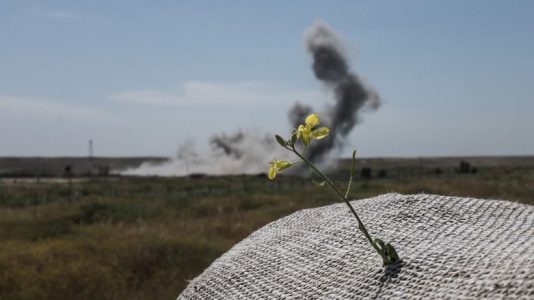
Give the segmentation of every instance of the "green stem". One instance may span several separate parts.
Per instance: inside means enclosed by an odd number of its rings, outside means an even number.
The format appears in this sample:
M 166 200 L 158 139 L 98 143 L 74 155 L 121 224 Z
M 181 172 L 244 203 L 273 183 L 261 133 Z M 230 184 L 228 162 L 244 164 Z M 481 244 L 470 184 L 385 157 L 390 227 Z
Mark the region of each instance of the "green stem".
M 355 169 L 355 162 L 356 150 L 353 151 L 352 160 L 352 164 L 350 177 L 349 181 L 345 195 L 345 198 L 348 199 L 348 195 L 350 191 L 352 182 L 353 180 Z
M 354 209 L 348 200 L 346 195 L 345 197 L 340 190 L 333 184 L 331 180 L 327 177 L 319 170 L 313 164 L 297 151 L 293 145 L 292 151 L 318 175 L 322 178 L 347 205 L 352 213 L 356 219 L 358 223 L 358 227 L 362 232 L 372 246 L 377 252 L 382 257 L 380 250 L 373 241 L 370 235 Z

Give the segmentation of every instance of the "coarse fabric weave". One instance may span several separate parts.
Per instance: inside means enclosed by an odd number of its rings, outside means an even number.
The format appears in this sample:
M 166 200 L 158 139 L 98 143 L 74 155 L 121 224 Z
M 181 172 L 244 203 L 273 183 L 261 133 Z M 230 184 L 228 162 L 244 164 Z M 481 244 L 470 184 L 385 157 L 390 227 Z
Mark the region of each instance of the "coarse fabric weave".
M 232 248 L 189 284 L 177 299 L 534 299 L 534 206 L 502 201 L 420 194 L 414 195 L 386 194 L 377 197 L 351 202 L 372 236 L 390 242 L 397 250 L 402 262 L 391 268 L 384 269 L 380 258 L 357 228 L 356 221 L 344 203 L 302 210 L 273 222 L 258 230 Z

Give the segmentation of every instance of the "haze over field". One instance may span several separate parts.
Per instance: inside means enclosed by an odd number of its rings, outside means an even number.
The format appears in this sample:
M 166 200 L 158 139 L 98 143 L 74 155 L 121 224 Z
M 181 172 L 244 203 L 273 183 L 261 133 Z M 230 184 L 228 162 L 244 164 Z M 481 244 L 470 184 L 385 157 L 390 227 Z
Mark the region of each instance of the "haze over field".
M 325 122 L 332 122 L 332 112 L 347 112 L 346 103 L 336 108 L 335 95 L 340 85 L 318 75 L 312 47 L 303 33 L 320 18 L 344 44 L 340 51 L 347 69 L 343 78 L 356 78 L 371 99 L 381 99 L 382 105 L 378 111 L 359 115 L 350 113 L 349 123 L 359 121 L 356 129 L 347 131 L 331 141 L 330 156 L 347 156 L 355 146 L 363 157 L 396 156 L 499 155 L 534 155 L 534 140 L 532 136 L 534 104 L 534 40 L 534 4 L 530 1 L 498 2 L 486 1 L 408 2 L 386 1 L 338 3 L 307 1 L 256 3 L 243 2 L 145 3 L 96 1 L 86 2 L 56 1 L 1 1 L 0 6 L 0 127 L 1 139 L 0 156 L 41 156 L 87 155 L 87 140 L 95 140 L 95 155 L 109 156 L 157 155 L 182 158 L 181 169 L 190 169 L 193 160 L 210 161 L 215 153 L 228 151 L 219 143 L 237 140 L 238 148 L 249 147 L 245 161 L 270 160 L 274 150 L 263 144 L 267 133 L 289 134 L 287 115 L 297 102 L 323 114 Z M 242 164 L 229 161 L 219 167 L 224 170 L 244 168 Z

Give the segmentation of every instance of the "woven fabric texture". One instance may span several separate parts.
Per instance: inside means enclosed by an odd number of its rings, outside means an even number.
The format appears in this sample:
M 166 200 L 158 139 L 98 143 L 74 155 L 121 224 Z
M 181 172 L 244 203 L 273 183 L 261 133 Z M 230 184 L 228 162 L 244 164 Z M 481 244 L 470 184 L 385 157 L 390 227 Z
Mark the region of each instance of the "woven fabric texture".
M 402 261 L 393 268 L 385 269 L 381 266 L 382 261 L 357 228 L 357 223 L 344 203 L 302 210 L 264 226 L 239 243 L 218 259 L 198 277 L 192 281 L 177 299 L 443 299 L 534 299 L 534 206 L 502 201 L 420 194 L 416 195 L 385 194 L 377 197 L 351 202 L 372 236 L 390 242 L 397 250 Z

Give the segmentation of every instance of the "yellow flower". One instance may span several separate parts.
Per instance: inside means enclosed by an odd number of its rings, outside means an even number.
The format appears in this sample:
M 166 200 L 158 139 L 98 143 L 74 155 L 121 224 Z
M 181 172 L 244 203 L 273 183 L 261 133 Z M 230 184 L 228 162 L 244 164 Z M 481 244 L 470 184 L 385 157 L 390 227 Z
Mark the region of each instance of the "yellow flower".
M 317 114 L 311 114 L 306 117 L 304 126 L 303 124 L 298 126 L 297 131 L 297 138 L 301 139 L 304 146 L 308 146 L 312 139 L 321 139 L 325 137 L 329 134 L 329 129 L 326 127 L 322 127 L 314 130 L 312 129 L 321 123 Z
M 268 174 L 268 178 L 271 180 L 274 180 L 278 172 L 279 172 L 292 166 L 292 163 L 286 161 L 274 160 L 270 162 L 271 166 L 270 166 Z
M 305 124 L 312 127 L 312 128 L 318 125 L 319 123 L 319 118 L 317 114 L 311 114 L 305 118 Z

